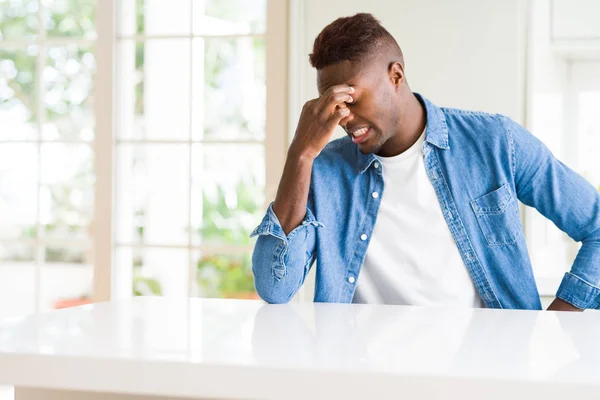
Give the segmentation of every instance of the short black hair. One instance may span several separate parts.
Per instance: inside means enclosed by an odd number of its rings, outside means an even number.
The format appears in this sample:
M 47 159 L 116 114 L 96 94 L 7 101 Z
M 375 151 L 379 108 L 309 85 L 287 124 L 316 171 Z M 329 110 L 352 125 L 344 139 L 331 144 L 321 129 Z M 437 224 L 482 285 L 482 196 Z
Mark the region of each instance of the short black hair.
M 400 50 L 399 46 L 393 37 L 371 13 L 359 13 L 349 17 L 338 18 L 323 29 L 316 38 L 313 45 L 313 50 L 309 57 L 311 65 L 318 70 L 330 65 L 345 61 L 350 61 L 354 62 L 362 60 L 377 53 L 386 43 L 392 43 Z

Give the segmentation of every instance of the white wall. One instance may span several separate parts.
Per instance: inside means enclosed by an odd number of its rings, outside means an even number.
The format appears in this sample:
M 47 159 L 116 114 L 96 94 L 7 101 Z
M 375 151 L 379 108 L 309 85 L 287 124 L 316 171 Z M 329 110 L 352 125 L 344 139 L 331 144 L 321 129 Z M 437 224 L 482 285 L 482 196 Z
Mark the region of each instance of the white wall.
M 506 114 L 520 123 L 524 123 L 527 28 L 527 2 L 523 0 L 455 0 L 451 1 L 433 0 L 372 0 L 368 2 L 356 0 L 330 0 L 326 2 L 314 0 L 292 1 L 291 17 L 290 82 L 290 134 L 293 134 L 302 104 L 306 101 L 317 96 L 316 72 L 307 61 L 314 39 L 323 28 L 338 17 L 351 15 L 360 12 L 369 12 L 375 15 L 397 40 L 405 55 L 407 79 L 413 91 L 417 91 L 438 105 Z M 306 283 L 307 291 L 300 295 L 301 300 L 312 300 L 313 277 L 309 276 Z
M 552 34 L 555 39 L 600 39 L 600 23 L 598 22 L 600 18 L 600 2 L 597 0 L 551 0 L 552 18 L 551 30 Z

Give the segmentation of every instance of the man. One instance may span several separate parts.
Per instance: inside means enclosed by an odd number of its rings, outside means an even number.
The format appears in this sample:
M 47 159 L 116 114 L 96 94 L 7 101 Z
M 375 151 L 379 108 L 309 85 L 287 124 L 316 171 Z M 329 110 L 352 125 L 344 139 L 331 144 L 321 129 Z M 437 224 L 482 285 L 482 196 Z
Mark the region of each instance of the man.
M 542 309 L 524 238 L 517 200 L 535 208 L 582 245 L 549 310 L 574 310 L 600 307 L 600 195 L 588 182 L 553 157 L 549 150 L 524 128 L 504 116 L 436 107 L 421 95 L 412 92 L 407 82 L 402 51 L 388 31 L 370 14 L 359 14 L 332 22 L 316 37 L 310 62 L 317 70 L 319 98 L 306 102 L 292 143 L 275 200 L 252 235 L 258 235 L 252 261 L 258 294 L 269 303 L 288 302 L 303 283 L 312 264 L 317 261 L 315 301 L 501 308 Z M 337 125 L 342 126 L 349 136 L 329 142 Z

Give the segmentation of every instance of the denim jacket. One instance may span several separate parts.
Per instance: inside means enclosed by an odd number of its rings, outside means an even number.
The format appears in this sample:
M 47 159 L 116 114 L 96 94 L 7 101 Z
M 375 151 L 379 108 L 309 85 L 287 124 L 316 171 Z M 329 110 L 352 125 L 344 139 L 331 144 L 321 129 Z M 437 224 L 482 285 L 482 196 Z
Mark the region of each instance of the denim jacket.
M 580 308 L 600 308 L 600 194 L 590 183 L 556 159 L 546 146 L 524 128 L 505 116 L 437 107 L 421 96 L 416 95 L 426 108 L 427 125 L 425 140 L 421 148 L 427 175 L 435 190 L 444 216 L 464 263 L 485 306 L 491 308 L 541 309 L 541 304 L 526 245 L 518 201 L 535 208 L 574 240 L 583 243 L 570 271 L 565 274 L 557 293 L 558 297 Z M 263 220 L 250 236 L 258 236 L 252 258 L 252 265 L 257 293 L 268 303 L 284 303 L 289 301 L 302 285 L 313 263 L 317 261 L 315 296 L 317 302 L 351 302 L 385 191 L 382 171 L 373 154 L 363 154 L 348 137 L 330 142 L 314 161 L 306 213 L 303 222 L 286 236 L 270 204 Z M 371 196 L 376 191 L 380 196 Z

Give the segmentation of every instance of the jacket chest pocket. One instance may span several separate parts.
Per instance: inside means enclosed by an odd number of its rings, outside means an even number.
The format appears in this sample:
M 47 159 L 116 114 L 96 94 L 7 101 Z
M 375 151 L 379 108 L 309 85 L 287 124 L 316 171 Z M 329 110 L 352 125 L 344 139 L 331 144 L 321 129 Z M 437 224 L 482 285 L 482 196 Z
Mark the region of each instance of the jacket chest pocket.
M 515 243 L 522 231 L 517 201 L 513 196 L 507 185 L 505 184 L 499 188 L 476 199 L 471 201 L 470 204 L 476 216 L 479 225 L 485 237 L 488 244 L 492 246 L 507 245 Z

